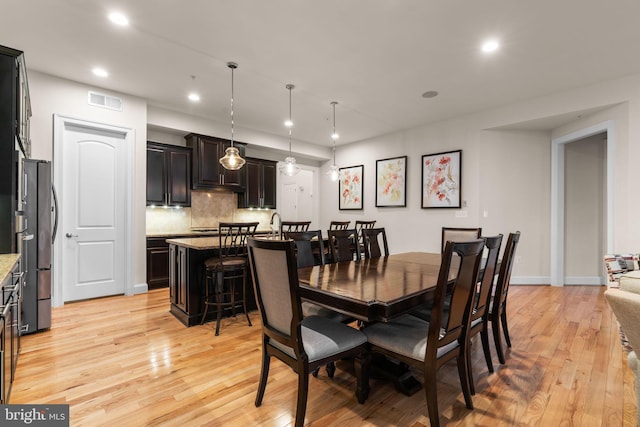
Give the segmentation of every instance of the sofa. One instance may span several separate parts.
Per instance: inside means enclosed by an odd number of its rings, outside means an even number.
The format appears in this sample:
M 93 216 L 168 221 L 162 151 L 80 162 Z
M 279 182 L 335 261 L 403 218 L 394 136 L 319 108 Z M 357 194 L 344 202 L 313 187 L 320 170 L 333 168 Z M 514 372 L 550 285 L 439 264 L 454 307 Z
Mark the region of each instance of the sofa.
M 638 271 L 634 271 L 622 275 L 618 278 L 619 288 L 611 288 L 605 291 L 605 296 L 617 319 L 626 339 L 631 350 L 628 355 L 628 364 L 634 374 L 636 397 L 638 412 L 638 424 L 640 427 L 640 361 L 636 352 L 640 352 L 640 275 Z

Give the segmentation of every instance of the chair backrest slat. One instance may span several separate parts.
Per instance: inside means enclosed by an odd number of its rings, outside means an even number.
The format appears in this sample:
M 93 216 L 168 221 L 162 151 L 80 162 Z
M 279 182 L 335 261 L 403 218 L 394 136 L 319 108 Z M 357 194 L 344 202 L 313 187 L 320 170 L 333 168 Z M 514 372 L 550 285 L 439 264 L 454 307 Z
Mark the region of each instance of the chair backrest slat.
M 496 271 L 497 262 L 503 235 L 499 234 L 498 236 L 485 237 L 485 245 L 488 250 L 482 278 L 480 282 L 480 289 L 473 301 L 473 305 L 471 315 L 471 321 L 473 321 L 484 316 L 489 305 Z
M 442 226 L 442 231 L 441 250 L 444 251 L 444 248 L 447 241 L 462 242 L 474 240 L 480 238 L 482 233 L 482 228 L 478 227 L 474 228 L 443 227 Z
M 425 362 L 436 363 L 438 349 L 457 340 L 460 342 L 465 338 L 464 334 L 470 322 L 471 302 L 472 298 L 475 293 L 480 263 L 484 246 L 484 238 L 468 242 L 447 242 L 443 256 L 435 292 L 429 327 L 427 351 Z M 446 294 L 451 282 L 451 275 L 454 270 L 455 274 L 448 316 L 444 316 Z
M 312 221 L 282 221 L 280 225 L 280 232 L 282 236 L 286 232 L 294 231 L 296 232 L 307 231 Z
M 341 230 L 348 229 L 350 224 L 350 221 L 332 221 L 331 220 L 329 229 L 332 230 Z
M 340 262 L 353 260 L 355 254 L 355 259 L 360 259 L 361 257 L 360 246 L 358 240 L 356 229 L 347 229 L 345 230 L 328 230 L 329 245 L 333 262 Z
M 248 237 L 254 236 L 256 230 L 259 222 L 219 222 L 219 255 L 221 258 L 228 257 L 236 257 L 246 255 L 246 246 Z
M 295 256 L 295 243 L 290 240 L 270 240 L 250 238 L 248 242 L 249 261 L 253 278 L 254 292 L 259 311 L 261 316 L 264 334 L 272 339 L 293 349 L 297 355 L 303 353 L 300 322 L 303 319 L 298 291 L 299 286 Z
M 364 255 L 366 259 L 371 258 L 378 258 L 382 256 L 388 256 L 389 254 L 386 232 L 384 228 L 363 228 L 362 231 L 364 250 Z M 382 242 L 382 248 L 381 245 L 380 239 Z
M 502 310 L 506 302 L 510 280 L 516 249 L 518 245 L 521 232 L 517 231 L 514 233 L 510 233 L 505 247 L 500 267 L 500 270 L 495 289 L 493 300 L 493 314 L 498 313 Z
M 324 245 L 322 237 L 321 230 L 308 230 L 310 231 L 298 232 L 285 232 L 283 236 L 287 239 L 292 239 L 296 245 L 296 253 L 297 267 L 300 268 L 316 265 L 324 265 Z

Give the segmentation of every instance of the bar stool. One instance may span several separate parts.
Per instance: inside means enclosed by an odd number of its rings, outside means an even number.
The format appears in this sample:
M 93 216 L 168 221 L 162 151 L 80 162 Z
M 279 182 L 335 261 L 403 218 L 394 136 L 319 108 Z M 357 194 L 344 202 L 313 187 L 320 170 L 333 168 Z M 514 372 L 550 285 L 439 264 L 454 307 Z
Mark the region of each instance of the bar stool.
M 246 298 L 246 282 L 248 262 L 246 248 L 247 237 L 254 235 L 259 222 L 243 223 L 228 223 L 220 222 L 219 227 L 219 246 L 218 256 L 205 260 L 205 286 L 204 311 L 201 321 L 202 325 L 205 321 L 209 306 L 215 306 L 217 319 L 215 336 L 219 335 L 222 313 L 225 308 L 231 308 L 232 315 L 236 318 L 236 307 L 240 300 L 242 309 L 246 316 L 249 326 L 252 325 L 247 309 Z M 238 280 L 242 278 L 242 285 L 238 286 Z
M 287 232 L 301 232 L 308 231 L 311 221 L 281 221 L 280 226 L 280 236 Z
M 350 224 L 350 221 L 332 221 L 331 220 L 329 229 L 332 230 L 341 230 L 348 229 Z

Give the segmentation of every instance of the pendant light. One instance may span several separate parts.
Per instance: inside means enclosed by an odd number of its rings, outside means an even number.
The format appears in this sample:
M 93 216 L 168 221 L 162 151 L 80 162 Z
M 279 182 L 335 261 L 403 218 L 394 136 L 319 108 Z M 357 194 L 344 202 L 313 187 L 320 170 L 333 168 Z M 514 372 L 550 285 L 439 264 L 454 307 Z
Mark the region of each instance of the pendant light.
M 240 155 L 238 148 L 234 146 L 233 142 L 234 134 L 234 71 L 238 66 L 238 64 L 233 62 L 228 62 L 227 65 L 231 70 L 231 144 L 225 151 L 225 155 L 219 159 L 220 164 L 227 170 L 239 170 L 247 162 Z
M 285 126 L 289 128 L 289 156 L 285 158 L 284 162 L 280 164 L 279 169 L 282 174 L 289 176 L 293 176 L 297 174 L 300 170 L 299 166 L 296 163 L 296 159 L 292 155 L 291 145 L 292 133 L 292 129 L 293 125 L 291 111 L 291 91 L 295 86 L 292 84 L 287 84 L 286 87 L 289 91 L 289 118 L 285 122 Z
M 339 135 L 336 131 L 335 122 L 335 108 L 338 102 L 334 101 L 330 103 L 333 107 L 333 131 L 331 137 L 333 141 L 333 164 L 329 168 L 328 172 L 326 173 L 332 181 L 337 181 L 339 177 L 339 168 L 336 163 L 335 158 L 336 141 L 339 137 Z

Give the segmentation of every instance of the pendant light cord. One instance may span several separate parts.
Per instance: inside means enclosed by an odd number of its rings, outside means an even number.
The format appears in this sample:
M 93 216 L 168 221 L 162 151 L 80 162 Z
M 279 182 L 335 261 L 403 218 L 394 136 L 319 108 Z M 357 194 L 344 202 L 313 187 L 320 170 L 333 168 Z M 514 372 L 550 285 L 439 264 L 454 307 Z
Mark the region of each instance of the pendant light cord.
M 232 66 L 231 71 L 232 76 L 231 81 L 231 132 L 231 146 L 233 146 L 234 136 L 234 69 Z
M 291 84 L 287 84 L 286 87 L 289 91 L 289 124 L 290 122 L 289 131 L 289 155 L 291 158 L 292 152 L 292 128 L 293 124 L 292 119 L 292 90 L 295 86 Z
M 333 145 L 333 164 L 336 165 L 335 157 L 336 145 L 336 127 L 335 123 L 336 123 L 335 115 L 335 111 L 337 103 L 336 101 L 331 102 L 331 103 L 333 107 L 333 131 L 332 135 Z

